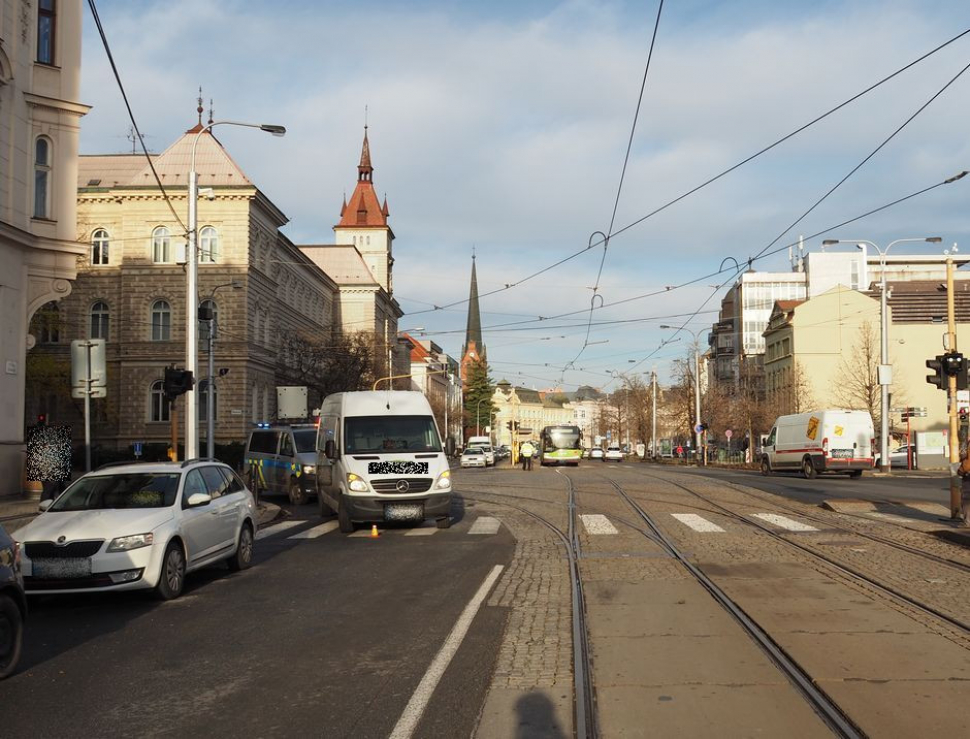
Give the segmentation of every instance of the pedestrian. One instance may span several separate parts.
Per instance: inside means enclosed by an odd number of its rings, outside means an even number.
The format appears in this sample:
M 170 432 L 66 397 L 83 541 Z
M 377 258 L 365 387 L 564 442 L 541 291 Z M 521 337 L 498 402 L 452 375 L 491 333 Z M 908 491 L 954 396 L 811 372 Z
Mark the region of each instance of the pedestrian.
M 535 449 L 531 442 L 527 440 L 522 445 L 520 448 L 520 454 L 523 464 L 523 470 L 531 471 L 532 467 L 532 458 L 535 452 Z
M 957 472 L 961 478 L 961 507 L 964 519 L 967 515 L 968 506 L 970 506 L 970 448 L 968 448 L 970 441 L 963 445 L 960 456 L 960 463 Z

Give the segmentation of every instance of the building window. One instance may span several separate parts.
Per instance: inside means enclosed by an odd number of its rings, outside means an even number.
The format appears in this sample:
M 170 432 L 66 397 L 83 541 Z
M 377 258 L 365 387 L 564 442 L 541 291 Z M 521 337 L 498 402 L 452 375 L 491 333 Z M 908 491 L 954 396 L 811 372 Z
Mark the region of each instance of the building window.
M 169 409 L 169 404 L 166 399 L 164 393 L 164 380 L 157 380 L 151 385 L 150 398 L 150 420 L 154 422 L 166 422 L 170 420 Z
M 169 229 L 163 226 L 156 227 L 152 234 L 152 259 L 154 263 L 171 263 L 171 237 Z
M 91 264 L 103 266 L 109 264 L 109 236 L 107 231 L 103 229 L 98 229 L 92 234 Z
M 55 344 L 60 342 L 60 336 L 61 318 L 58 303 L 53 301 L 42 306 L 36 313 L 33 319 L 33 324 L 34 330 L 31 332 L 37 337 L 38 343 L 45 344 Z
M 151 341 L 167 341 L 171 340 L 171 309 L 169 303 L 164 300 L 157 300 L 152 304 L 151 313 L 152 328 L 151 329 Z
M 199 327 L 198 332 L 199 340 L 203 342 L 208 342 L 210 335 L 210 327 L 214 330 L 217 320 L 218 309 L 214 300 L 206 299 L 199 304 Z M 211 320 L 201 318 L 207 314 L 211 316 Z M 211 337 L 215 338 L 214 331 Z
M 218 234 L 215 228 L 210 226 L 205 226 L 199 233 L 199 263 L 216 263 L 218 254 L 219 243 Z
M 56 9 L 55 0 L 39 0 L 38 9 L 37 52 L 37 62 L 54 65 L 54 50 Z
M 34 194 L 34 218 L 48 219 L 50 210 L 49 204 L 50 196 L 51 152 L 51 143 L 46 137 L 37 137 L 35 144 L 35 171 Z
M 98 301 L 93 304 L 90 311 L 90 339 L 108 339 L 109 325 L 109 307 L 104 301 Z
M 198 418 L 200 422 L 204 422 L 208 419 L 207 412 L 209 397 L 209 380 L 202 380 L 198 385 L 199 396 L 197 405 L 198 409 Z M 213 419 L 218 420 L 218 392 L 216 384 L 212 382 Z

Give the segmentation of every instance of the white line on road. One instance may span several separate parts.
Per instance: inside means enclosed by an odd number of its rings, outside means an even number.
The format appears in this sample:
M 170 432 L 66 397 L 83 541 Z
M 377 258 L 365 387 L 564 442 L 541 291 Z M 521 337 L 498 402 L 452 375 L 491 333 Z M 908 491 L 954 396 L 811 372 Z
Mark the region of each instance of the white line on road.
M 589 535 L 617 535 L 618 531 L 604 514 L 580 514 L 580 518 Z
M 474 522 L 468 532 L 469 535 L 492 535 L 497 533 L 500 527 L 500 522 L 497 518 L 485 516 L 480 516 Z
M 750 514 L 750 515 L 790 531 L 806 532 L 811 531 L 819 531 L 814 527 L 781 515 L 769 513 Z
M 675 519 L 694 530 L 699 532 L 710 533 L 724 533 L 724 529 L 699 515 L 695 514 L 676 514 L 671 514 Z
M 329 521 L 310 529 L 297 533 L 287 539 L 315 539 L 340 527 L 337 521 Z
M 503 565 L 495 565 L 471 600 L 466 606 L 414 692 L 391 734 L 389 739 L 407 739 L 412 736 L 425 709 L 436 687 L 463 640 L 475 616 L 503 569 Z
M 407 536 L 429 536 L 436 533 L 440 530 L 432 522 L 432 526 L 425 526 L 408 530 L 404 535 Z
M 287 530 L 307 523 L 307 520 L 295 520 L 293 521 L 287 521 L 265 528 L 260 529 L 257 533 L 255 539 L 258 540 L 281 533 Z

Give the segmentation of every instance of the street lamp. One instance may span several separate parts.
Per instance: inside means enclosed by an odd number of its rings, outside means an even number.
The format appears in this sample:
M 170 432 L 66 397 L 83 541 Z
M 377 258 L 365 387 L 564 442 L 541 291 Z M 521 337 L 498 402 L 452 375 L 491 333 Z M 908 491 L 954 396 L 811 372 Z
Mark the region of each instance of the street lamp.
M 880 386 L 880 471 L 889 474 L 891 470 L 888 448 L 889 385 L 891 384 L 891 367 L 889 363 L 887 305 L 886 264 L 886 258 L 889 251 L 896 243 L 917 242 L 938 243 L 942 242 L 942 237 L 923 237 L 898 239 L 891 242 L 883 249 L 872 241 L 859 239 L 829 239 L 821 242 L 826 246 L 842 243 L 852 243 L 865 252 L 865 245 L 872 246 L 880 255 L 880 320 L 881 348 L 880 365 L 878 369 L 878 379 Z
M 695 422 L 694 428 L 697 459 L 698 464 L 702 463 L 701 449 L 702 441 L 701 418 L 701 404 L 699 362 L 699 340 L 698 333 L 684 326 L 679 327 L 675 327 L 668 325 L 660 325 L 660 329 L 673 329 L 686 331 L 692 335 L 694 339 L 694 348 Z M 702 460 L 706 463 L 706 449 Z
M 480 409 L 481 403 L 487 401 L 491 402 L 491 398 L 487 397 L 479 400 L 476 406 L 476 435 L 481 435 L 480 422 Z M 491 407 L 489 413 L 489 419 L 491 419 Z
M 239 290 L 243 287 L 241 282 L 234 280 L 228 283 L 217 285 L 209 292 L 207 299 L 210 304 L 207 308 L 209 314 L 199 319 L 208 321 L 207 349 L 208 353 L 206 425 L 207 433 L 207 458 L 214 459 L 214 407 L 215 403 L 214 378 L 214 341 L 216 326 L 216 315 L 213 307 L 215 294 L 220 288 L 229 287 L 235 290 Z
M 284 126 L 265 124 L 256 124 L 233 121 L 217 121 L 208 124 L 197 132 L 192 147 L 188 187 L 188 242 L 186 272 L 187 281 L 186 292 L 186 370 L 192 373 L 191 377 L 196 378 L 198 373 L 198 331 L 197 304 L 198 281 L 197 226 L 198 174 L 196 170 L 196 151 L 201 136 L 217 125 L 232 125 L 259 129 L 275 136 L 282 136 L 287 132 Z M 186 411 L 185 454 L 188 459 L 198 456 L 198 434 L 197 399 L 194 383 L 186 393 Z

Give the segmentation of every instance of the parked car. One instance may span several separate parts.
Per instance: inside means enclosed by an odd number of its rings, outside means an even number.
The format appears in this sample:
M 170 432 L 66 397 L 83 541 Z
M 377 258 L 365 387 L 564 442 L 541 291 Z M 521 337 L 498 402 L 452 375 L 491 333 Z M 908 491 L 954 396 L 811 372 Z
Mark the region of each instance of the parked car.
M 16 533 L 22 545 L 24 583 L 28 594 L 154 589 L 160 598 L 170 600 L 182 594 L 186 573 L 225 559 L 231 570 L 247 569 L 251 565 L 256 522 L 255 499 L 228 465 L 205 460 L 189 460 L 184 462 L 112 464 L 82 476 L 53 501 L 42 501 L 40 515 Z
M 21 569 L 21 560 L 20 545 L 7 534 L 0 525 L 0 679 L 6 678 L 15 671 L 21 653 L 24 627 L 27 614 L 27 606 Z
M 485 468 L 487 464 L 485 453 L 481 448 L 467 448 L 462 454 L 460 460 L 460 465 L 462 468 L 469 467 L 480 467 Z
M 607 448 L 604 457 L 604 461 L 611 461 L 622 462 L 624 458 L 623 450 L 617 445 L 612 445 Z
M 590 450 L 589 459 L 597 459 L 604 460 L 604 450 L 598 447 L 595 447 Z
M 916 445 L 903 445 L 889 452 L 890 467 L 908 469 L 910 462 L 910 454 L 912 455 L 911 462 L 913 470 L 917 468 L 917 459 Z M 877 468 L 880 464 L 880 458 L 877 453 L 875 464 Z
M 316 492 L 316 444 L 317 428 L 313 424 L 279 425 L 262 424 L 250 432 L 244 456 L 243 475 L 255 495 L 270 494 L 287 495 L 291 503 L 298 505 L 306 503 Z

